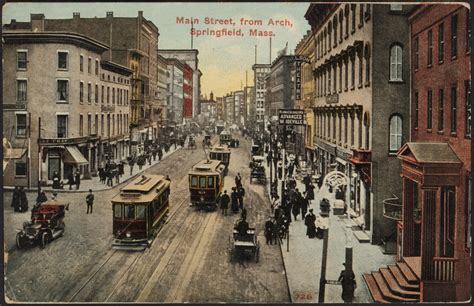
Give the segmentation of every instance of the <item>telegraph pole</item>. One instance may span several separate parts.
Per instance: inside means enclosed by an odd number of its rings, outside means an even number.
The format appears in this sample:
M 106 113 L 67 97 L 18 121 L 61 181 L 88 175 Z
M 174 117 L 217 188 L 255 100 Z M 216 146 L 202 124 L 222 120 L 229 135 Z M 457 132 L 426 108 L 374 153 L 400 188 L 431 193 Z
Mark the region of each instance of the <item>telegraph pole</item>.
M 324 303 L 325 295 L 326 273 L 327 258 L 328 242 L 328 232 L 329 228 L 327 228 L 323 230 L 323 242 L 322 259 L 321 268 L 320 279 L 319 290 L 318 303 Z

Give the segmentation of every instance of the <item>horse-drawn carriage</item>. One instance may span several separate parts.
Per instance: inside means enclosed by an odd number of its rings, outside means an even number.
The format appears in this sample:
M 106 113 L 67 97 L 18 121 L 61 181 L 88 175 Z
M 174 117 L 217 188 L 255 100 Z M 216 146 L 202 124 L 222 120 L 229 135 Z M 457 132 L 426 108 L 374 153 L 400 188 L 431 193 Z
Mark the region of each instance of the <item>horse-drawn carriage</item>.
M 43 249 L 50 241 L 63 235 L 65 229 L 65 225 L 63 220 L 65 215 L 65 210 L 68 210 L 68 204 L 61 203 L 51 200 L 37 205 L 32 209 L 31 220 L 24 222 L 23 229 L 18 231 L 16 238 L 16 245 L 18 249 L 20 249 L 28 245 L 32 245 L 38 242 Z
M 229 255 L 231 263 L 235 259 L 241 259 L 244 257 L 253 257 L 257 263 L 259 260 L 259 256 L 260 244 L 257 238 L 256 232 L 255 228 L 248 228 L 242 232 L 235 228 L 233 230 L 233 235 L 229 237 Z
M 251 171 L 250 176 L 250 183 L 252 183 L 252 179 L 256 180 L 263 183 L 266 183 L 266 175 L 264 165 L 265 158 L 262 156 L 257 155 L 252 157 L 252 160 L 250 164 Z

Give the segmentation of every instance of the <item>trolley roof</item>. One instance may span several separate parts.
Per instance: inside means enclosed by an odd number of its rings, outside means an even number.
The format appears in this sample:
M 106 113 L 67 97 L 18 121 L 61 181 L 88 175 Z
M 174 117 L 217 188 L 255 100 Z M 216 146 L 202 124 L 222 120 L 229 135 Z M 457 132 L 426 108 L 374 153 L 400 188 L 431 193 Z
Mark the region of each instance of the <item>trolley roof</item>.
M 121 189 L 121 193 L 112 198 L 112 202 L 140 203 L 145 203 L 150 202 L 154 199 L 170 186 L 170 181 L 166 180 L 164 176 L 160 175 L 141 175 L 136 178 L 130 183 Z
M 215 146 L 211 148 L 210 152 L 217 153 L 229 153 L 232 151 L 226 146 Z
M 226 130 L 224 130 L 219 134 L 222 135 L 230 135 L 230 132 Z
M 225 167 L 222 163 L 221 161 L 217 160 L 201 160 L 201 161 L 194 165 L 189 173 L 191 175 L 209 175 L 218 174 L 222 172 Z

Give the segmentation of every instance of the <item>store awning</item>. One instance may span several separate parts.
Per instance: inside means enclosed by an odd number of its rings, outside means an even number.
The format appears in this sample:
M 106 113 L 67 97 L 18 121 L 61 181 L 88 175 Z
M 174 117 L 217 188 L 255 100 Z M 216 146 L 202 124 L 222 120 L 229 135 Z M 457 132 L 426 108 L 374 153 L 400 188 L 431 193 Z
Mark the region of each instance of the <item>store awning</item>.
M 66 146 L 65 155 L 63 161 L 64 163 L 81 164 L 88 164 L 88 162 L 84 156 L 82 154 L 77 147 L 73 146 Z
M 8 148 L 5 152 L 5 159 L 21 159 L 24 155 L 25 154 L 27 149 L 25 148 Z

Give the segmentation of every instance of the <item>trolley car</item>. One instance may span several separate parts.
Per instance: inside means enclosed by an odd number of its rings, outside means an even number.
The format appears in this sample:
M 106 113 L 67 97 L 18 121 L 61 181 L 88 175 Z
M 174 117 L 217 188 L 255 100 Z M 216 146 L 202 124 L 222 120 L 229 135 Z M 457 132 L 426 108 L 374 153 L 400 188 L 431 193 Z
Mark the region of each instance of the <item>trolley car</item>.
M 221 132 L 220 137 L 220 145 L 224 145 L 225 144 L 230 145 L 231 139 L 232 141 L 232 135 L 227 131 L 225 130 Z
M 121 193 L 112 198 L 113 214 L 113 233 L 115 240 L 113 244 L 113 249 L 138 250 L 143 250 L 151 244 L 157 232 L 166 221 L 169 211 L 170 181 L 166 180 L 162 175 L 143 175 L 138 177 L 121 189 Z
M 210 151 L 210 159 L 213 160 L 218 160 L 222 162 L 225 166 L 224 176 L 225 175 L 227 175 L 228 171 L 228 166 L 229 168 L 231 150 L 224 146 L 214 146 Z
M 224 176 L 225 166 L 220 160 L 202 160 L 193 166 L 192 170 L 189 173 L 189 179 L 190 197 L 192 205 L 198 209 L 215 210 L 219 202 L 224 183 Z

